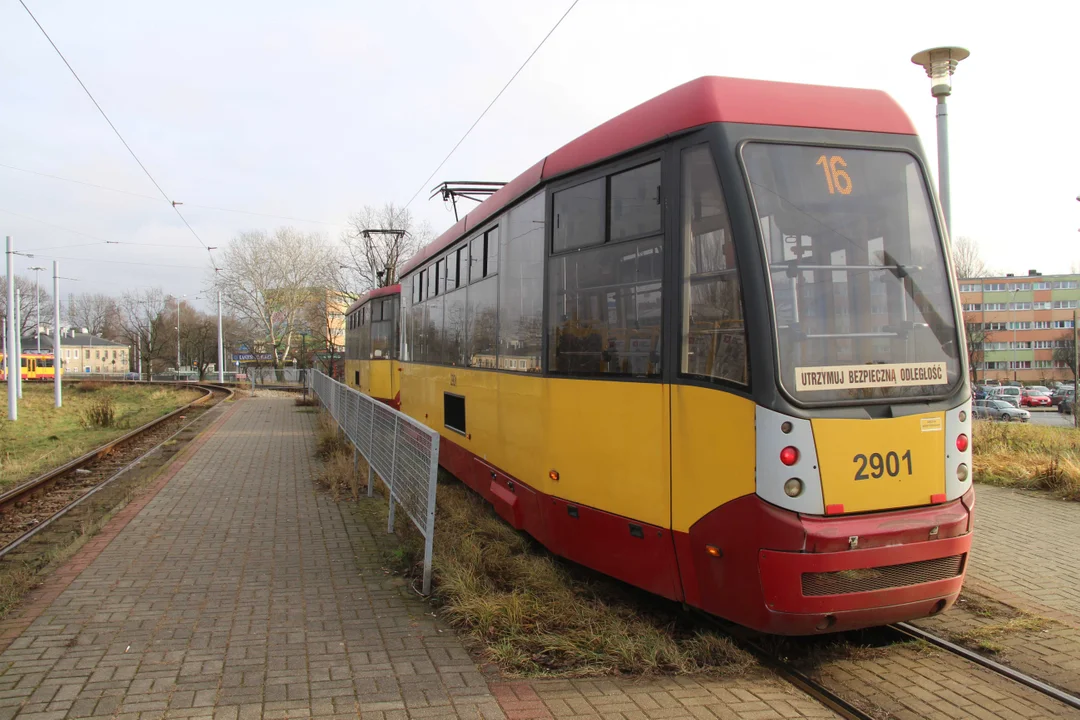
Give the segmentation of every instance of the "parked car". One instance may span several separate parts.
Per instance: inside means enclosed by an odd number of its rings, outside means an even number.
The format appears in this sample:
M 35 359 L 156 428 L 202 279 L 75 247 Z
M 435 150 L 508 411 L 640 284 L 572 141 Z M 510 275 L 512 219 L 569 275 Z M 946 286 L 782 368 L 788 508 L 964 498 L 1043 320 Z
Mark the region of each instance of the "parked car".
M 1030 412 L 1014 406 L 1005 400 L 998 399 L 976 400 L 973 405 L 973 413 L 976 418 L 984 418 L 994 420 L 1026 422 L 1030 420 Z
M 1051 406 L 1059 407 L 1068 398 L 1070 402 L 1073 400 L 1073 396 L 1075 391 L 1074 386 L 1064 386 L 1064 385 L 1057 388 L 1051 396 Z
M 985 387 L 977 385 L 973 387 L 973 399 L 978 400 L 986 399 L 988 392 Z
M 1051 407 L 1050 396 L 1044 393 L 1032 390 L 1024 390 L 1020 399 L 1020 405 L 1024 407 Z
M 1015 407 L 1019 407 L 1023 391 L 1020 387 L 1008 385 L 1010 386 L 1001 386 L 994 389 L 989 398 L 1000 400 L 1010 403 Z
M 1027 389 L 1033 391 L 1049 396 L 1052 391 L 1048 387 L 1039 385 L 1040 386 L 1031 386 Z

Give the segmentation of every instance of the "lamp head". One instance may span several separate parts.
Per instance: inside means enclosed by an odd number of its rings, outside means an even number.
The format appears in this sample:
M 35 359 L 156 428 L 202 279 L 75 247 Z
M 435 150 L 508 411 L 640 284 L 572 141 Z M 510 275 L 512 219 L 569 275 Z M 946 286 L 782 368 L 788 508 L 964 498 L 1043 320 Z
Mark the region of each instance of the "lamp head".
M 911 59 L 914 64 L 922 66 L 931 80 L 931 94 L 937 98 L 942 98 L 951 94 L 951 78 L 959 62 L 971 55 L 968 50 L 958 47 L 939 47 L 916 53 Z

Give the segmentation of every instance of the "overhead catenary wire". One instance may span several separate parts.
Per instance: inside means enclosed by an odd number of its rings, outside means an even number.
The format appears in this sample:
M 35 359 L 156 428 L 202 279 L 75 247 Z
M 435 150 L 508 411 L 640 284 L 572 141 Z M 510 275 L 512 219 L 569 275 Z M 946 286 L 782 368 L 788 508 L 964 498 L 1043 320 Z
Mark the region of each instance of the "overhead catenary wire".
M 161 198 L 159 197 L 106 186 L 95 183 L 37 171 L 6 164 L 0 162 L 0 168 L 21 172 L 55 180 L 71 183 L 93 188 L 159 202 Z M 183 204 L 187 207 L 204 209 L 222 212 L 235 213 L 290 221 L 332 226 L 338 226 L 340 223 L 296 217 L 279 215 L 239 209 L 193 203 L 185 201 Z
M 503 94 L 574 8 L 580 0 L 574 0 L 563 14 L 513 74 L 510 78 L 444 158 L 421 185 L 405 205 L 406 210 L 450 158 Z
M 25 10 L 84 91 L 98 111 L 128 152 L 162 196 L 171 206 L 174 211 L 195 238 L 207 251 L 215 270 L 219 269 L 213 261 L 212 250 L 202 239 L 179 210 L 176 202 L 168 195 L 146 167 L 119 131 L 61 51 L 27 5 L 24 0 L 18 0 L 20 4 Z

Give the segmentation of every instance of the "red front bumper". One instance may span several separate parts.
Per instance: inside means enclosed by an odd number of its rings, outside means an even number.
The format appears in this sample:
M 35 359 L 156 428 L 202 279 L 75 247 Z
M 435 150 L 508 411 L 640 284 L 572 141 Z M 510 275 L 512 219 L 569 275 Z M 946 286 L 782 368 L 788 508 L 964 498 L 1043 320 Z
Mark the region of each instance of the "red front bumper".
M 963 499 L 941 505 L 905 510 L 842 517 L 806 517 L 768 505 L 754 494 L 740 498 L 710 513 L 691 528 L 690 533 L 676 538 L 687 603 L 761 631 L 783 634 L 810 634 L 878 625 L 925 616 L 948 608 L 960 593 L 970 548 L 973 494 L 970 490 Z M 721 550 L 721 558 L 709 554 L 705 548 L 710 545 Z

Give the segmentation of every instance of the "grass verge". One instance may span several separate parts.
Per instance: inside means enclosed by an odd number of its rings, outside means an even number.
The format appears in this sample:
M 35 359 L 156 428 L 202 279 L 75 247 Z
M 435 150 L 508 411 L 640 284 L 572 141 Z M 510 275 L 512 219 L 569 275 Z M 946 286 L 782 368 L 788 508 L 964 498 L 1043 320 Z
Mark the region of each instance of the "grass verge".
M 201 395 L 198 390 L 128 385 L 114 385 L 93 382 L 74 385 L 75 389 L 64 394 L 63 408 L 58 409 L 53 406 L 53 385 L 26 383 L 17 421 L 0 420 L 0 490 L 32 477 L 75 458 L 104 443 L 192 401 Z
M 1047 490 L 1065 499 L 1080 500 L 1080 434 L 1071 429 L 1026 424 L 980 421 L 973 424 L 973 468 L 976 479 L 984 483 L 1017 488 Z
M 973 649 L 996 654 L 1005 650 L 1005 646 L 999 641 L 1008 636 L 1020 633 L 1041 632 L 1052 624 L 1048 619 L 1025 613 L 1014 617 L 1000 622 L 982 625 L 954 636 L 956 641 Z
M 441 617 L 461 634 L 481 662 L 494 664 L 506 675 L 524 677 L 569 677 L 695 673 L 735 675 L 755 666 L 755 660 L 725 637 L 702 629 L 697 621 L 672 604 L 556 558 L 528 537 L 503 522 L 485 501 L 449 475 L 439 475 L 434 563 L 433 601 Z M 323 463 L 318 481 L 336 497 L 358 494 L 350 449 L 324 412 L 317 423 L 317 448 Z M 422 538 L 399 511 L 396 531 L 400 541 L 386 559 L 404 573 L 417 575 L 422 557 Z M 386 499 L 380 497 L 369 501 L 380 515 L 374 522 L 385 523 Z M 366 478 L 367 469 L 361 460 L 360 477 Z

